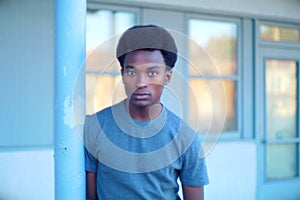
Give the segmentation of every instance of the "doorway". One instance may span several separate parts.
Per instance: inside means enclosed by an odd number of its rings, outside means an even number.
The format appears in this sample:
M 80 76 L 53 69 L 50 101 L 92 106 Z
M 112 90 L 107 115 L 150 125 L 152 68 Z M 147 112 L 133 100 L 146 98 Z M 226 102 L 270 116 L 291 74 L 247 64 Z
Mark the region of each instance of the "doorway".
M 293 200 L 300 199 L 300 189 L 299 146 L 300 139 L 299 134 L 299 69 L 300 55 L 299 50 L 286 48 L 260 47 L 255 76 L 256 92 L 256 97 L 255 101 L 256 107 L 256 127 L 258 152 L 257 189 L 257 199 L 289 199 Z

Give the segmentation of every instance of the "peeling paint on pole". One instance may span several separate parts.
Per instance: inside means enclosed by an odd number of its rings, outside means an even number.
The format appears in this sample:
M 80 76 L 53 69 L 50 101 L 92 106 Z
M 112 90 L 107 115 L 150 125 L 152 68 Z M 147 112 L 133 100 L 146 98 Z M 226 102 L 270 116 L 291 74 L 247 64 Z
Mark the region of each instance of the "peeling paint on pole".
M 61 200 L 70 199 L 74 200 L 85 199 L 85 181 L 84 158 L 84 147 L 82 141 L 83 127 L 85 115 L 85 71 L 84 67 L 85 59 L 85 24 L 86 4 L 86 0 L 76 0 L 72 1 L 62 0 L 55 0 L 55 147 L 54 151 L 55 163 L 55 200 Z
M 82 96 L 78 96 L 75 98 L 74 99 L 72 103 L 71 98 L 70 96 L 67 96 L 64 101 L 64 123 L 71 129 L 72 129 L 76 127 L 82 127 L 84 124 L 85 109 L 84 108 L 85 102 L 83 97 Z
M 65 98 L 64 105 L 64 121 L 65 125 L 66 125 L 71 129 L 73 129 L 75 126 L 74 115 L 73 108 L 71 103 L 72 103 L 70 99 L 70 96 L 68 96 Z

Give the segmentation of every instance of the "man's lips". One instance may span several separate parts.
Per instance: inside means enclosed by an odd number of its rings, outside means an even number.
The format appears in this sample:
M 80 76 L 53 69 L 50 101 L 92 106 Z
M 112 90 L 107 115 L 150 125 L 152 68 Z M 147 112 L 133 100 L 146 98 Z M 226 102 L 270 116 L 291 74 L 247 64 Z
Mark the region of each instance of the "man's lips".
M 150 95 L 150 93 L 144 92 L 136 92 L 132 94 L 132 97 L 137 100 L 142 100 L 147 99 Z

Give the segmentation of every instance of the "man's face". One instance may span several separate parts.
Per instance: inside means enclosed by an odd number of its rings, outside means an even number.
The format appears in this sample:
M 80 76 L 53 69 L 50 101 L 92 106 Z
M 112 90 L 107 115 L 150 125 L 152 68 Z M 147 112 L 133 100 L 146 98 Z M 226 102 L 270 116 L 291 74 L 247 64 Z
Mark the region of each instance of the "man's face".
M 160 98 L 163 90 L 163 86 L 169 83 L 172 74 L 172 70 L 167 70 L 162 54 L 159 50 L 150 51 L 146 50 L 137 50 L 127 54 L 124 61 L 124 69 L 122 69 L 122 77 L 125 88 L 126 93 L 129 100 L 129 105 L 137 107 L 148 107 L 160 103 Z

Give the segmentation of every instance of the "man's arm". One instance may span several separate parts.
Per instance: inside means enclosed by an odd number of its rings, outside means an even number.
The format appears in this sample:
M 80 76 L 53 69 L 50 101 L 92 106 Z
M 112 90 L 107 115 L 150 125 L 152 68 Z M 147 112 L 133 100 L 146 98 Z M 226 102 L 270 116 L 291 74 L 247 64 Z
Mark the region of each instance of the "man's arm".
M 188 186 L 182 185 L 183 195 L 183 199 L 186 200 L 204 200 L 204 190 L 203 186 Z
M 97 173 L 93 172 L 90 172 L 86 171 L 86 200 L 98 200 L 97 194 L 97 190 L 96 183 Z

